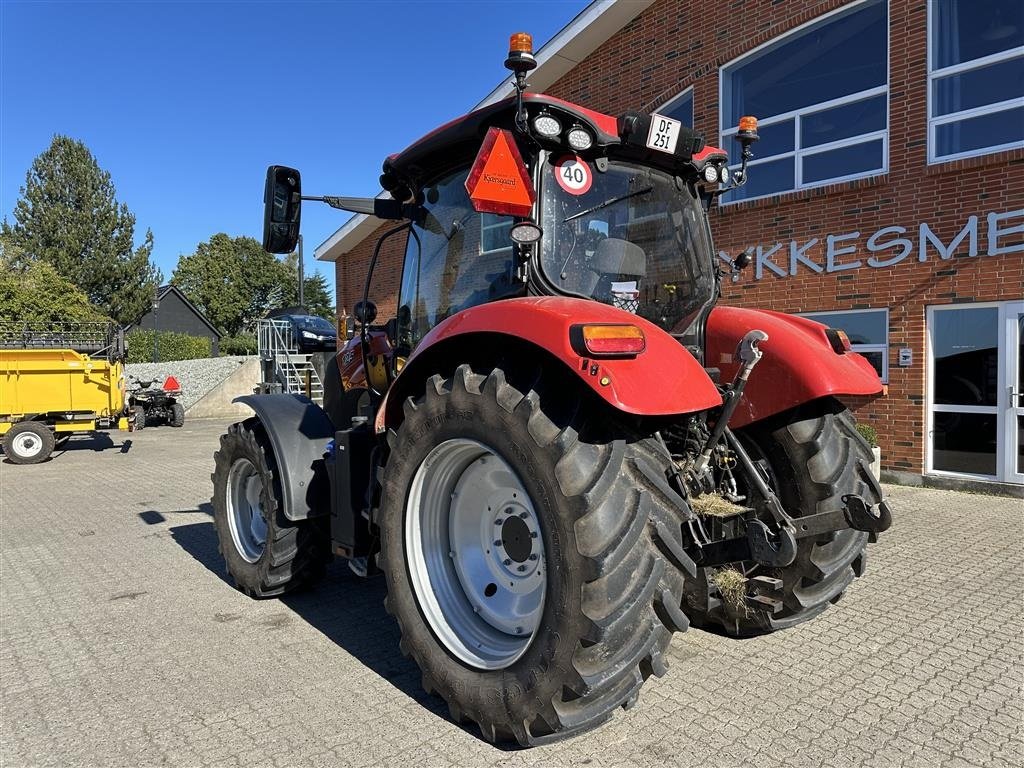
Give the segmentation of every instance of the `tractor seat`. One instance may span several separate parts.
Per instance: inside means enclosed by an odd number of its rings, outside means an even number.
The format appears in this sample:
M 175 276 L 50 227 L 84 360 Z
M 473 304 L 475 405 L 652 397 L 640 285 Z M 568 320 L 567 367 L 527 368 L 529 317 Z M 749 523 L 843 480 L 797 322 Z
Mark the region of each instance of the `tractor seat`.
M 606 238 L 600 241 L 588 265 L 583 281 L 583 293 L 589 294 L 599 301 L 633 312 L 637 312 L 638 304 L 637 295 L 640 280 L 646 275 L 646 254 L 643 248 L 629 241 L 616 238 Z

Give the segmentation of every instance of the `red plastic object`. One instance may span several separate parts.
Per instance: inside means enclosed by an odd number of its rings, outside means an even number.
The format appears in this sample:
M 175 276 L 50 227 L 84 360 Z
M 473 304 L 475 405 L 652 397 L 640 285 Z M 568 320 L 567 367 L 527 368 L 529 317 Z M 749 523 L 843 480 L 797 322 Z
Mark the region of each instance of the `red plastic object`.
M 730 422 L 730 426 L 739 427 L 821 397 L 833 395 L 880 395 L 884 390 L 876 371 L 864 357 L 856 353 L 836 354 L 826 335 L 826 326 L 808 319 L 771 311 L 719 306 L 712 311 L 707 324 L 707 342 L 706 365 L 721 369 L 721 382 L 731 382 L 737 371 L 736 349 L 741 338 L 751 329 L 762 329 L 770 338 L 759 345 L 764 355 L 751 374 L 740 402 Z
M 164 391 L 169 393 L 174 392 L 180 392 L 180 385 L 177 379 L 172 375 L 168 375 L 164 381 L 162 387 Z
M 532 180 L 510 131 L 490 127 L 465 182 L 465 187 L 475 210 L 481 213 L 491 213 L 524 217 L 530 216 L 536 195 Z
M 422 380 L 431 373 L 431 359 L 449 345 L 482 343 L 479 334 L 489 334 L 486 343 L 496 345 L 495 333 L 533 344 L 559 359 L 586 385 L 617 410 L 636 415 L 665 415 L 695 412 L 720 405 L 721 398 L 715 386 L 697 360 L 676 340 L 649 321 L 614 307 L 587 300 L 557 297 L 510 299 L 470 308 L 448 318 L 431 330 L 418 346 L 389 392 L 376 425 L 379 431 L 398 424 L 402 417 L 402 403 L 405 397 L 422 391 Z M 570 329 L 577 324 L 628 324 L 642 329 L 646 342 L 646 350 L 629 359 L 593 359 L 577 353 L 571 346 Z

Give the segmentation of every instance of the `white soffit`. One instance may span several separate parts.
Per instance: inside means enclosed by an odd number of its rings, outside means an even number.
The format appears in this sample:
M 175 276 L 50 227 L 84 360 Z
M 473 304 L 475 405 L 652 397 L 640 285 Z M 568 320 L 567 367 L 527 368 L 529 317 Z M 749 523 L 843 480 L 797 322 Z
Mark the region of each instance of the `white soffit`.
M 651 5 L 655 0 L 596 0 L 588 6 L 536 53 L 538 65 L 528 79 L 532 91 L 541 92 L 563 77 L 601 45 Z M 324 261 L 335 261 L 360 243 L 384 222 L 376 217 L 364 214 L 356 214 L 315 249 L 315 258 Z M 512 79 L 511 74 L 469 112 L 481 108 L 511 95 Z M 377 197 L 388 198 L 388 194 L 382 191 Z

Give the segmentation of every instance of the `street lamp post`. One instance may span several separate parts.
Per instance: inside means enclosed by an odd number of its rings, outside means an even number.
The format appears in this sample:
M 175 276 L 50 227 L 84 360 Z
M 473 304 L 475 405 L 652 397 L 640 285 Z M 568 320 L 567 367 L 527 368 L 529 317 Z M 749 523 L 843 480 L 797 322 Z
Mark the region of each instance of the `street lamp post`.
M 156 286 L 152 302 L 153 316 L 154 343 L 153 352 L 153 362 L 155 363 L 159 361 L 158 349 L 158 310 L 160 303 L 159 286 Z

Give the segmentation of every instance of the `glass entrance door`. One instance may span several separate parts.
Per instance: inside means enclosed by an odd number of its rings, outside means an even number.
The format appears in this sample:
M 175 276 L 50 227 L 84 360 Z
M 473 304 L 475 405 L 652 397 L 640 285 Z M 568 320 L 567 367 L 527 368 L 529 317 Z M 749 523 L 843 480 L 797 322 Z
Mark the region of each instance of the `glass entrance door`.
M 1024 439 L 1024 388 L 1022 380 L 1021 346 L 1024 301 L 1002 304 L 964 305 L 928 308 L 929 371 L 927 472 L 946 474 L 1024 484 L 1024 461 L 1021 444 Z
M 1005 413 L 1004 434 L 1006 447 L 1003 471 L 1003 479 L 1008 482 L 1024 484 L 1024 302 L 1017 302 L 1006 305 L 1004 315 L 1004 332 L 1006 368 L 1005 387 L 1007 406 Z

